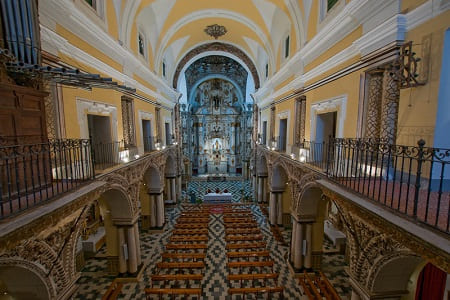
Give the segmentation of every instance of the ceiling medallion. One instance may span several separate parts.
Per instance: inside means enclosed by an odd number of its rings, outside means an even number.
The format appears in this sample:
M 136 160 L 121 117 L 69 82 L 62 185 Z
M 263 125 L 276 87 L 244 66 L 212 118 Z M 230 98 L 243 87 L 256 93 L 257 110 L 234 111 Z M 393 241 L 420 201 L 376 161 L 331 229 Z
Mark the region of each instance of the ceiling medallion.
M 213 38 L 218 39 L 218 37 L 225 35 L 227 33 L 227 29 L 224 26 L 216 24 L 215 24 L 207 26 L 204 30 L 204 32 L 210 36 L 215 37 Z

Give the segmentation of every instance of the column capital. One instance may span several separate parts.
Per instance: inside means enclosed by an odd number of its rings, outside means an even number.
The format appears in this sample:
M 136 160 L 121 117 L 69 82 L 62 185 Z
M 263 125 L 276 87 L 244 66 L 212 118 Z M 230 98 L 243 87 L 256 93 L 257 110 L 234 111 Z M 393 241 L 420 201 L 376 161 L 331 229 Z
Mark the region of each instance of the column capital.
M 147 193 L 151 195 L 156 195 L 161 194 L 163 193 L 163 189 L 160 187 L 158 188 L 149 188 L 147 189 Z
M 301 223 L 305 224 L 312 223 L 316 222 L 316 216 L 312 215 L 298 215 L 297 213 L 293 212 L 291 212 L 291 216 L 293 217 L 294 221 L 298 222 L 296 223 Z

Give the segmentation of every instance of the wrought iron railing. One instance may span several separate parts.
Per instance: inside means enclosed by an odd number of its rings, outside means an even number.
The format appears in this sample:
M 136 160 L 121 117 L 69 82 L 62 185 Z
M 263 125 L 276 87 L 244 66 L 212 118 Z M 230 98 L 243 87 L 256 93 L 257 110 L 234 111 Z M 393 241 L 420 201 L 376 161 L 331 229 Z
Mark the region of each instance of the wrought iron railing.
M 0 219 L 17 213 L 72 189 L 95 177 L 91 155 L 91 145 L 89 140 L 78 140 L 66 139 L 64 140 L 49 140 L 44 143 L 0 147 Z
M 360 139 L 330 139 L 329 142 L 318 143 L 313 141 L 305 141 L 299 145 L 291 147 L 291 158 L 315 167 L 333 181 L 353 191 L 418 221 L 432 226 L 449 234 L 450 208 L 450 149 L 442 149 L 425 147 L 424 141 L 419 141 L 417 146 L 406 146 L 389 144 L 380 140 Z
M 449 204 L 450 200 L 450 149 L 442 149 L 425 147 L 425 142 L 421 139 L 416 146 L 409 146 L 393 145 L 376 140 L 354 139 L 331 139 L 329 144 L 326 173 L 330 179 L 354 191 L 393 209 L 448 233 L 450 216 Z
M 94 142 L 92 146 L 92 156 L 94 164 L 95 170 L 98 172 L 108 169 L 121 164 L 126 163 L 139 157 L 137 147 L 133 145 L 127 145 L 124 140 L 116 141 L 96 143 Z

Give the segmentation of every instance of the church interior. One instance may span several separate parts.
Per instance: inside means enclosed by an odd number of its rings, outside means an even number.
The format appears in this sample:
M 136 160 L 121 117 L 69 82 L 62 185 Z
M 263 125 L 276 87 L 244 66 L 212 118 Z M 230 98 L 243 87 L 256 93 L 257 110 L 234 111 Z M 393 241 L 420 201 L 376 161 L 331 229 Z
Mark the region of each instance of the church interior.
M 0 13 L 0 300 L 95 299 L 183 299 L 450 300 L 450 97 L 450 0 L 1 0 Z

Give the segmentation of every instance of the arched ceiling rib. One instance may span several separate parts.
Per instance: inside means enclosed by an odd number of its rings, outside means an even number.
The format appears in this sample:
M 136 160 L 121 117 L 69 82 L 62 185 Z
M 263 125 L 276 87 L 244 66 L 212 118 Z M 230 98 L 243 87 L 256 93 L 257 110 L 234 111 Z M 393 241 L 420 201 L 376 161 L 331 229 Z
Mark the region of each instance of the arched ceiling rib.
M 196 0 L 135 0 L 124 2 L 122 6 L 121 25 L 119 32 L 119 39 L 123 41 L 125 46 L 135 50 L 136 36 L 139 30 L 144 31 L 151 48 L 151 64 L 157 73 L 161 73 L 161 67 L 163 60 L 169 69 L 168 74 L 174 74 L 173 79 L 174 86 L 176 86 L 179 71 L 186 62 L 184 54 L 191 49 L 199 49 L 203 44 L 211 42 L 212 38 L 203 32 L 204 28 L 215 21 L 220 25 L 228 26 L 229 32 L 219 39 L 226 44 L 232 44 L 243 53 L 247 53 L 245 61 L 251 72 L 256 85 L 260 83 L 257 74 L 264 74 L 265 65 L 269 64 L 271 70 L 275 70 L 281 41 L 287 34 L 291 35 L 292 50 L 296 51 L 305 43 L 304 18 L 304 2 L 309 3 L 309 0 Z
M 173 87 L 177 89 L 178 79 L 181 71 L 184 67 L 191 59 L 200 54 L 204 52 L 212 51 L 216 51 L 227 52 L 236 56 L 242 60 L 246 65 L 250 71 L 252 75 L 255 85 L 255 89 L 259 88 L 260 84 L 258 73 L 255 66 L 249 57 L 241 50 L 235 46 L 218 42 L 212 42 L 214 43 L 205 44 L 198 47 L 188 52 L 181 60 L 178 64 L 175 73 L 173 80 Z

